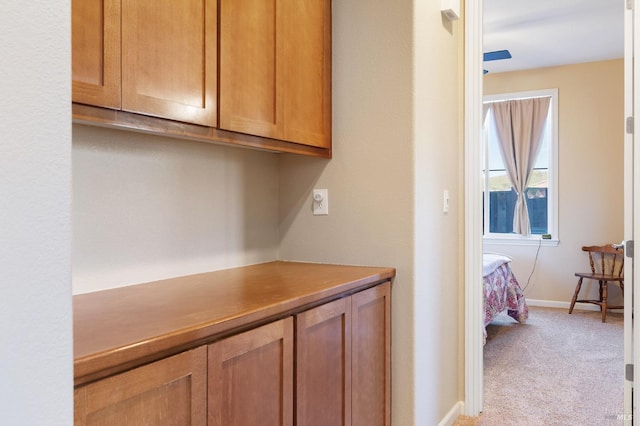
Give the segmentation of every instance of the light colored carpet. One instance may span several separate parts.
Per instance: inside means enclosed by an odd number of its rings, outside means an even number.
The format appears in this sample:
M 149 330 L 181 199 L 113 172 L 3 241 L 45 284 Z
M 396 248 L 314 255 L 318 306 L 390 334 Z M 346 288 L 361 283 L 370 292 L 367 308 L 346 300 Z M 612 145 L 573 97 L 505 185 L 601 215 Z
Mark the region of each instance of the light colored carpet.
M 622 421 L 616 418 L 623 413 L 624 368 L 623 363 L 623 313 L 608 311 L 607 322 L 602 324 L 599 311 L 575 311 L 570 316 L 565 309 L 530 307 L 529 319 L 526 324 L 518 324 L 504 313 L 487 327 L 488 338 L 484 350 L 484 409 L 479 417 L 459 416 L 454 426 L 485 425 L 495 426 L 506 425 L 622 425 Z

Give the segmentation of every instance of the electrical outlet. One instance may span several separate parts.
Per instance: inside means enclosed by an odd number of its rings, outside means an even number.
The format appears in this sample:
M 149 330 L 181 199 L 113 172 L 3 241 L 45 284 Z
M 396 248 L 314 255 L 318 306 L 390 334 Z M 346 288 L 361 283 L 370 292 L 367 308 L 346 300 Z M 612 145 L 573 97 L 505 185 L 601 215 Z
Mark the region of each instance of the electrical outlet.
M 314 189 L 312 195 L 312 207 L 313 215 L 328 215 L 328 189 Z

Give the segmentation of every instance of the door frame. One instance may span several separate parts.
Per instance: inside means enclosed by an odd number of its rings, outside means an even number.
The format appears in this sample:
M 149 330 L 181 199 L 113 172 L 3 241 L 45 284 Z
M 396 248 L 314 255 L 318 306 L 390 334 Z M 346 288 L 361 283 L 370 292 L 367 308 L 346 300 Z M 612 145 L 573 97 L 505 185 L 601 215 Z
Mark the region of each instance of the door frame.
M 481 167 L 479 159 L 481 158 L 482 116 L 482 98 L 483 94 L 482 69 L 483 0 L 465 0 L 464 18 L 465 26 L 465 134 L 464 141 L 465 153 L 464 157 L 465 167 L 465 269 L 465 393 L 464 414 L 470 416 L 478 416 L 483 407 L 483 325 L 482 287 L 478 283 L 482 282 L 482 214 L 482 196 Z
M 636 23 L 640 21 L 640 10 L 634 3 L 626 0 L 624 22 L 625 46 L 624 65 L 625 71 L 624 84 L 625 96 L 624 117 L 632 117 L 633 128 L 630 133 L 625 128 L 625 171 L 625 198 L 624 213 L 625 217 L 624 236 L 625 240 L 640 241 L 640 182 L 640 151 L 637 147 L 640 142 L 640 84 L 635 83 L 640 80 L 640 32 L 635 29 Z M 625 327 L 624 333 L 625 341 L 625 369 L 627 364 L 635 365 L 632 380 L 625 380 L 624 421 L 625 426 L 634 424 L 633 420 L 637 414 L 634 402 L 633 393 L 634 384 L 640 382 L 640 351 L 638 347 L 640 340 L 640 318 L 633 315 L 633 311 L 640 311 L 640 298 L 633 295 L 640 294 L 640 268 L 636 268 L 634 258 L 625 261 L 625 273 L 626 279 L 624 303 Z

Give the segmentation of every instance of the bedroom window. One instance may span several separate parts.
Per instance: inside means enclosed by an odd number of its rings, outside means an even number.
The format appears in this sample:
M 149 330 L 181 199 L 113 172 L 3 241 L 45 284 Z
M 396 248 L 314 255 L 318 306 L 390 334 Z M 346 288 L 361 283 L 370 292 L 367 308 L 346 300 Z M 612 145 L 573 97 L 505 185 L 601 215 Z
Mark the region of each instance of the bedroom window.
M 538 242 L 544 233 L 550 235 L 553 242 L 558 241 L 557 152 L 557 130 L 558 114 L 557 89 L 484 96 L 484 154 L 483 163 L 484 237 L 494 242 L 519 243 Z

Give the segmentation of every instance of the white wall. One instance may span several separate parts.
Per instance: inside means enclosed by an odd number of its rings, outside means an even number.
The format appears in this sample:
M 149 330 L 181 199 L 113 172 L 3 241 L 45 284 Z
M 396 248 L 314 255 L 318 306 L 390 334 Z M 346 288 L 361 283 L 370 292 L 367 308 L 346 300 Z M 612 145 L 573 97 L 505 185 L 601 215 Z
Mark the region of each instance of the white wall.
M 587 255 L 580 250 L 581 246 L 619 242 L 623 239 L 623 206 L 624 112 L 623 61 L 621 59 L 488 75 L 484 77 L 484 94 L 490 94 L 551 88 L 559 88 L 559 247 L 541 247 L 536 263 L 537 246 L 504 246 L 485 244 L 486 250 L 510 254 L 514 259 L 512 264 L 514 272 L 523 286 L 532 275 L 524 294 L 530 299 L 569 303 L 577 282 L 573 272 L 589 269 Z M 597 283 L 589 282 L 581 296 L 597 297 Z M 621 302 L 622 294 L 617 286 L 610 286 L 610 296 L 613 303 Z
M 278 256 L 278 165 L 277 154 L 81 125 L 73 125 L 73 293 L 83 293 L 154 280 L 276 260 Z
M 459 136 L 459 67 L 458 24 L 443 23 L 438 3 L 403 0 L 392 4 L 379 0 L 354 0 L 333 3 L 333 126 L 334 160 L 328 161 L 286 155 L 281 158 L 281 259 L 391 266 L 397 268 L 397 277 L 392 291 L 393 309 L 392 341 L 393 351 L 393 423 L 400 425 L 436 425 L 461 397 L 458 340 L 459 303 L 458 214 L 460 141 Z M 312 188 L 327 188 L 329 192 L 329 217 L 314 217 L 311 213 L 311 192 Z M 442 214 L 442 192 L 445 188 L 451 191 L 452 205 L 449 215 Z
M 2 138 L 0 145 L 0 254 L 2 273 L 0 280 L 0 316 L 3 330 L 0 346 L 0 422 L 5 425 L 71 425 L 73 420 L 73 409 L 70 244 L 70 162 L 71 140 L 69 119 L 70 113 L 70 2 L 66 0 L 11 2 L 4 4 L 0 18 L 3 40 L 0 44 L 0 91 L 3 103 L 0 119 Z

